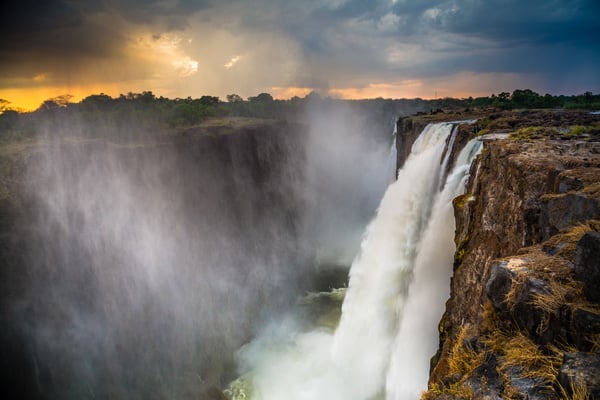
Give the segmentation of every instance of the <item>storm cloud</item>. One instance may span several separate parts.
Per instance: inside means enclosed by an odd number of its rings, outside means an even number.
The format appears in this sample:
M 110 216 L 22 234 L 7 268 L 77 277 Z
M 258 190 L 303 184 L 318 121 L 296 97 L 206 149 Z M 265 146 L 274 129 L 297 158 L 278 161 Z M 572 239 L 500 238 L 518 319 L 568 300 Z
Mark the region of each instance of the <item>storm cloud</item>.
M 327 0 L 291 1 L 257 0 L 251 2 L 206 0 L 202 1 L 166 0 L 109 1 L 28 0 L 1 5 L 0 19 L 0 97 L 9 99 L 13 91 L 44 87 L 68 90 L 76 86 L 84 93 L 104 84 L 107 92 L 151 90 L 167 96 L 182 97 L 210 94 L 223 97 L 232 92 L 247 96 L 266 91 L 282 96 L 314 90 L 343 97 L 433 97 L 435 91 L 442 95 L 487 93 L 527 86 L 540 92 L 571 94 L 599 90 L 600 38 L 600 3 L 594 0 L 538 1 L 495 0 L 491 1 Z

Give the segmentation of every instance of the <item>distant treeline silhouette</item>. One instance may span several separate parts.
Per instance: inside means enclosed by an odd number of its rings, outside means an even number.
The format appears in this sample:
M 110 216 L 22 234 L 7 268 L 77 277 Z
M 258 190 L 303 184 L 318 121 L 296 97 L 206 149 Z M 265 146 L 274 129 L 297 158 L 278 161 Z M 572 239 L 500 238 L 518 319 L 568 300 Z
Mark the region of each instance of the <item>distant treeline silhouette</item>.
M 207 96 L 170 99 L 154 95 L 151 91 L 123 94 L 114 98 L 103 93 L 91 95 L 77 103 L 71 102 L 72 95 L 62 95 L 46 100 L 33 112 L 24 112 L 12 108 L 9 101 L 0 99 L 0 140 L 11 140 L 33 136 L 37 133 L 57 131 L 78 131 L 90 136 L 106 137 L 125 136 L 167 132 L 196 125 L 209 118 L 242 117 L 280 119 L 299 121 L 304 110 L 312 105 L 326 103 L 347 102 L 354 106 L 367 107 L 374 111 L 395 109 L 404 114 L 437 110 L 453 111 L 469 109 L 487 109 L 492 108 L 505 110 L 516 109 L 559 108 L 600 110 L 600 96 L 591 92 L 571 96 L 546 94 L 541 95 L 529 89 L 518 89 L 511 93 L 505 92 L 484 97 L 426 99 L 396 99 L 342 100 L 322 97 L 314 91 L 303 98 L 295 97 L 288 100 L 276 100 L 267 92 L 245 99 L 236 94 L 227 95 L 225 101 L 216 96 Z

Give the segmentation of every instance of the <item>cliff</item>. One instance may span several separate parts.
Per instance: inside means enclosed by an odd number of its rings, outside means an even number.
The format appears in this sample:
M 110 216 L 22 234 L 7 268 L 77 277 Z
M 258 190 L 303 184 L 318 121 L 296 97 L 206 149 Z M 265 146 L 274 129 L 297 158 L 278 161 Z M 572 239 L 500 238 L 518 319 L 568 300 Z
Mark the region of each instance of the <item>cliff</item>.
M 471 133 L 500 133 L 504 135 L 483 136 L 484 149 L 473 165 L 466 193 L 454 200 L 457 246 L 450 296 L 440 325 L 440 349 L 433 359 L 428 392 L 423 397 L 427 399 L 479 398 L 502 399 L 600 398 L 600 220 L 600 118 L 585 112 L 545 112 L 506 113 L 480 116 Z M 412 126 L 420 128 L 418 121 L 411 121 Z M 405 119 L 399 125 L 409 127 Z
M 293 191 L 303 178 L 298 165 L 305 164 L 304 126 L 265 120 L 220 119 L 182 132 L 140 137 L 134 140 L 100 139 L 58 132 L 38 139 L 0 144 L 0 326 L 0 392 L 3 398 L 161 397 L 214 398 L 206 393 L 228 381 L 234 365 L 233 354 L 262 322 L 256 312 L 268 299 L 273 313 L 295 299 L 292 284 L 309 284 L 300 268 L 293 268 L 305 254 L 298 244 L 302 233 L 303 204 Z

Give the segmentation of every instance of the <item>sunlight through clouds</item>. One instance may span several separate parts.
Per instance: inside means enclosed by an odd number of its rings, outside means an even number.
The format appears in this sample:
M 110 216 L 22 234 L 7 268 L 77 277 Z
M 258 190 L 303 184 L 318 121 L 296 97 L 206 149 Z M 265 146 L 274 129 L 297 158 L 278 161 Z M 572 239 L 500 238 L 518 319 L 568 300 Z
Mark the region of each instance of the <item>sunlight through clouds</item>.
M 138 39 L 138 46 L 141 51 L 154 62 L 159 63 L 166 63 L 181 77 L 187 77 L 193 75 L 198 72 L 199 62 L 185 53 L 182 48 L 182 43 L 184 43 L 184 37 L 176 33 L 168 32 L 159 34 L 145 35 Z M 187 38 L 185 43 L 190 44 L 192 38 Z
M 598 0 L 574 0 L 567 2 L 500 0 L 458 2 L 449 0 L 419 2 L 406 0 L 374 0 L 367 2 L 344 0 L 316 0 L 276 2 L 269 0 L 242 1 L 134 0 L 127 2 L 98 0 L 87 6 L 86 1 L 54 0 L 39 3 L 40 7 L 27 7 L 27 2 L 8 2 L 3 17 L 0 53 L 0 98 L 16 103 L 23 93 L 46 93 L 52 88 L 64 88 L 71 94 L 105 85 L 116 88 L 114 95 L 142 89 L 166 96 L 185 97 L 198 94 L 221 96 L 233 93 L 248 97 L 271 89 L 280 93 L 297 93 L 303 88 L 321 93 L 334 89 L 345 96 L 399 96 L 433 97 L 440 85 L 473 95 L 481 92 L 481 80 L 460 79 L 461 88 L 452 84 L 455 77 L 471 73 L 476 77 L 503 76 L 500 80 L 484 83 L 488 94 L 526 87 L 542 93 L 573 94 L 600 90 L 598 71 L 600 26 L 595 17 L 600 13 Z M 423 82 L 421 92 L 398 82 Z M 28 104 L 41 103 L 45 98 L 28 99 Z
M 229 69 L 233 67 L 241 58 L 241 57 L 242 56 L 238 55 L 233 57 L 223 66 L 227 69 Z

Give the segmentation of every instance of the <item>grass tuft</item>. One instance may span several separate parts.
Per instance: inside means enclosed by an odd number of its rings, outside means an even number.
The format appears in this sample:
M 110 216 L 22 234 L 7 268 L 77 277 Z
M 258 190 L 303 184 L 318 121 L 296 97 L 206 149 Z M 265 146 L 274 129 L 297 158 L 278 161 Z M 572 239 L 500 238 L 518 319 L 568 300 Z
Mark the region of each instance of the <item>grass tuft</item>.
M 558 351 L 545 351 L 530 338 L 521 332 L 517 332 L 512 335 L 499 331 L 498 330 L 484 339 L 484 343 L 491 349 L 502 357 L 502 363 L 500 370 L 505 373 L 514 368 L 519 371 L 519 375 L 524 378 L 539 380 L 545 386 L 551 388 L 556 381 L 558 369 L 562 363 L 562 352 Z
M 475 393 L 472 387 L 467 383 L 461 382 L 457 382 L 446 386 L 441 386 L 434 384 L 428 391 L 424 391 L 421 395 L 420 400 L 433 400 L 438 399 L 438 396 L 451 396 L 458 399 L 471 400 L 475 399 Z
M 459 375 L 463 376 L 468 374 L 483 363 L 483 354 L 480 354 L 473 349 L 468 340 L 469 332 L 471 328 L 469 325 L 464 325 L 461 329 L 455 340 L 451 350 L 449 360 L 448 358 L 449 374 L 452 375 Z

